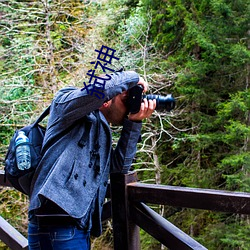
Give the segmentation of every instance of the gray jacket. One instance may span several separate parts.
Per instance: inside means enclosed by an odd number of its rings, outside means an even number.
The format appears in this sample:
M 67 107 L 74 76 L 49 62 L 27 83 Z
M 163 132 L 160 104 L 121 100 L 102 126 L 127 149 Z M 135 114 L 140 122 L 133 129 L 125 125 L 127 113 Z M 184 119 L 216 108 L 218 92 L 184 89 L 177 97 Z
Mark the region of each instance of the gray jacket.
M 33 184 L 33 190 L 30 199 L 30 203 L 29 212 L 39 208 L 44 200 L 46 198 L 54 202 L 72 217 L 78 219 L 83 227 L 90 223 L 89 227 L 92 227 L 92 234 L 98 237 L 101 233 L 101 215 L 103 202 L 105 197 L 108 180 L 110 172 L 119 172 L 126 173 L 130 167 L 136 151 L 136 145 L 140 136 L 141 124 L 125 119 L 119 141 L 116 148 L 112 150 L 112 139 L 109 125 L 103 115 L 98 109 L 104 102 L 111 99 L 122 92 L 136 85 L 139 80 L 139 76 L 135 72 L 129 71 L 112 74 L 112 78 L 106 82 L 104 91 L 105 95 L 104 99 L 89 95 L 86 90 L 82 90 L 71 87 L 60 90 L 56 95 L 51 105 L 50 115 L 44 140 L 44 154 L 34 178 Z M 100 113 L 100 128 L 98 137 L 100 146 L 99 151 L 99 166 L 96 170 L 96 160 L 92 153 L 95 147 L 97 124 L 96 112 Z

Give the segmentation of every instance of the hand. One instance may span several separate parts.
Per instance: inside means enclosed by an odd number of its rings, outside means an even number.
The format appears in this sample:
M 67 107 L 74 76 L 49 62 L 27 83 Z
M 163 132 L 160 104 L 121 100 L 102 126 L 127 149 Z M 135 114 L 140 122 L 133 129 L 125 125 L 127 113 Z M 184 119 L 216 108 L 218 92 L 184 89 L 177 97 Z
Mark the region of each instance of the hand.
M 141 102 L 141 107 L 139 112 L 135 114 L 129 114 L 128 119 L 132 121 L 141 121 L 146 118 L 149 118 L 152 114 L 156 107 L 156 100 L 148 100 L 145 98 L 144 97 L 142 104 Z
M 145 93 L 147 91 L 148 87 L 148 83 L 141 77 L 139 78 L 139 82 L 136 84 L 141 85 L 142 85 L 144 89 L 143 92 Z

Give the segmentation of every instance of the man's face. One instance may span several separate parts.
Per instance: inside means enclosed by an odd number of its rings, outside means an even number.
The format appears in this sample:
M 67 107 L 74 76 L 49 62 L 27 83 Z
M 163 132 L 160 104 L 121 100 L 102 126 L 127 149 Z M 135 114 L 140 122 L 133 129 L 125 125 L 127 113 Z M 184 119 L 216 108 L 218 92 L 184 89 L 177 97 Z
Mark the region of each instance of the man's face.
M 119 95 L 118 95 L 108 102 L 108 106 L 104 112 L 103 113 L 109 123 L 111 123 L 114 125 L 122 125 L 125 118 L 128 114 L 128 109 L 126 105 L 127 95 L 127 91 L 124 91 L 124 92 Z

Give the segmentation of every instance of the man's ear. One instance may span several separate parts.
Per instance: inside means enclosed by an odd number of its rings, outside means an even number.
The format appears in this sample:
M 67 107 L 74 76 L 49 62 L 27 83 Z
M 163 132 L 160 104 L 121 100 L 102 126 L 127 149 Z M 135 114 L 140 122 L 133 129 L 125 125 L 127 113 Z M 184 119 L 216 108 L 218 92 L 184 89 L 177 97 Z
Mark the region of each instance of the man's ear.
M 109 103 L 108 102 L 104 102 L 102 106 L 103 108 L 107 108 L 109 105 Z
M 105 101 L 99 109 L 103 114 L 107 120 L 107 118 L 109 109 L 108 109 L 110 105 L 110 101 L 107 101 L 106 103 Z
M 110 105 L 110 100 L 105 102 L 104 102 L 100 108 L 100 110 L 102 110 L 107 109 Z

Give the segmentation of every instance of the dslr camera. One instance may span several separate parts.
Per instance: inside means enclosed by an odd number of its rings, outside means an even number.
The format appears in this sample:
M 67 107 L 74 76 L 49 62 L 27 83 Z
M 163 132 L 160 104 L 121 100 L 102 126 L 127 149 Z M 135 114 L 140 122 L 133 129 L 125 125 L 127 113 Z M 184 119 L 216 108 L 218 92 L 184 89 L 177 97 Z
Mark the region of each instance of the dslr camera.
M 128 93 L 127 106 L 129 110 L 130 113 L 134 114 L 140 111 L 141 103 L 145 97 L 147 100 L 151 100 L 156 99 L 156 110 L 160 111 L 164 111 L 165 110 L 169 112 L 175 107 L 175 100 L 172 95 L 173 94 L 168 94 L 167 96 L 155 95 L 144 95 L 142 94 L 143 90 L 143 86 L 139 85 L 137 85 L 129 89 Z

